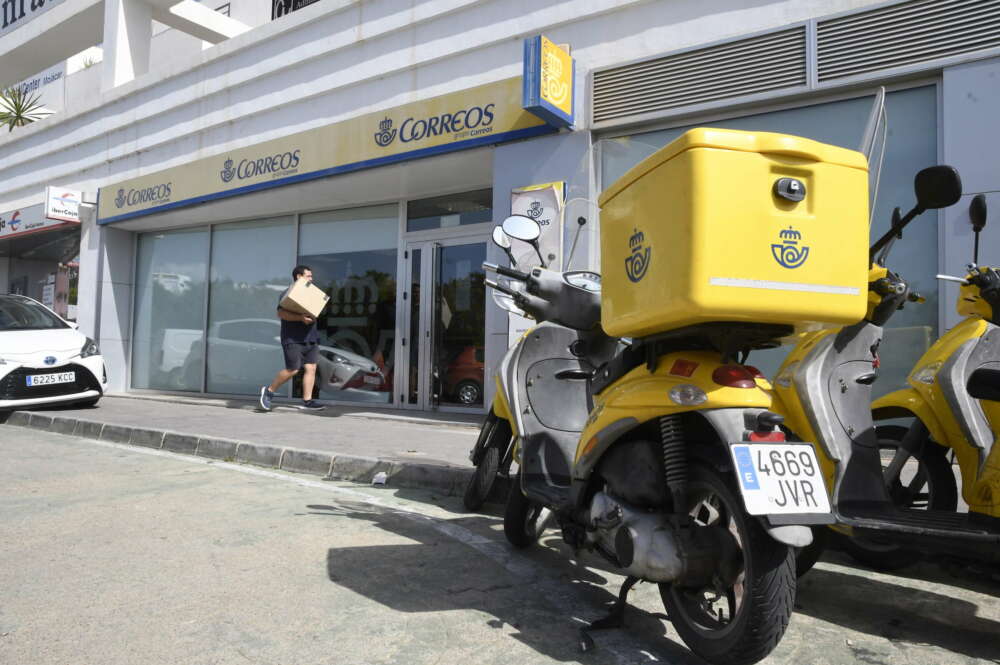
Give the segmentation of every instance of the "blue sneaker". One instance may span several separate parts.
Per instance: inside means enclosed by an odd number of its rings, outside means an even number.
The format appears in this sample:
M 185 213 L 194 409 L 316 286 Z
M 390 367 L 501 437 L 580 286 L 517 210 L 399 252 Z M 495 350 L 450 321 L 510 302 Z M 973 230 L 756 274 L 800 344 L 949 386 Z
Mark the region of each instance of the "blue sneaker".
M 271 411 L 271 404 L 274 394 L 267 386 L 261 387 L 259 403 L 261 408 L 265 411 Z
M 299 408 L 303 410 L 308 410 L 315 411 L 324 410 L 326 407 L 315 400 L 306 400 Z

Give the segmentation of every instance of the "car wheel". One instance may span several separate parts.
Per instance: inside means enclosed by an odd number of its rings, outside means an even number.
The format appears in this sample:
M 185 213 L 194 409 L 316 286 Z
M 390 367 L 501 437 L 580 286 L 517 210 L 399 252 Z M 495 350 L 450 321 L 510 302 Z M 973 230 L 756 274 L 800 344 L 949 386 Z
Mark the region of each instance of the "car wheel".
M 472 380 L 467 380 L 459 383 L 455 390 L 455 395 L 458 402 L 464 405 L 472 405 L 482 403 L 482 388 L 478 383 Z

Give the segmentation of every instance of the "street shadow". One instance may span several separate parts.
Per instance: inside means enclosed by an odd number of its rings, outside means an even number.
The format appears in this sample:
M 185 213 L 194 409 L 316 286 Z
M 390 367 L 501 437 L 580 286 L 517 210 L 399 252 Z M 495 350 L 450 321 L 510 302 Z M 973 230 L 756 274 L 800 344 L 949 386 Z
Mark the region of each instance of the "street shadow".
M 894 642 L 936 646 L 967 657 L 1000 662 L 1000 622 L 979 616 L 977 604 L 966 600 L 922 589 L 876 580 L 867 575 L 855 575 L 816 567 L 800 579 L 796 600 L 796 612 L 867 634 L 879 635 Z
M 875 570 L 857 561 L 837 546 L 835 539 L 820 559 L 857 570 L 859 575 L 867 575 L 873 571 L 905 580 L 934 583 L 950 586 L 985 595 L 1000 596 L 1000 576 L 1000 567 L 995 567 L 991 570 L 987 565 L 965 561 L 941 559 L 931 557 L 902 569 L 888 572 Z
M 406 613 L 427 614 L 471 609 L 491 616 L 483 622 L 492 629 L 513 629 L 511 636 L 545 657 L 562 662 L 609 663 L 608 651 L 601 649 L 602 636 L 619 631 L 601 631 L 592 633 L 598 648 L 585 654 L 579 650 L 579 628 L 588 622 L 604 616 L 616 598 L 617 586 L 611 592 L 604 586 L 610 582 L 602 573 L 574 563 L 564 554 L 549 546 L 561 539 L 549 536 L 544 544 L 515 554 L 506 544 L 482 538 L 471 544 L 444 532 L 456 525 L 474 533 L 495 521 L 474 515 L 462 520 L 443 520 L 441 530 L 409 515 L 345 504 L 341 506 L 309 505 L 310 514 L 367 520 L 378 528 L 409 541 L 404 544 L 380 544 L 357 547 L 329 547 L 325 571 L 330 581 L 394 610 Z M 657 660 L 684 665 L 705 665 L 681 644 L 668 638 L 665 614 L 648 612 L 631 605 L 626 612 L 625 634 L 643 638 L 635 647 L 635 661 Z M 653 658 L 641 655 L 640 650 L 650 652 Z

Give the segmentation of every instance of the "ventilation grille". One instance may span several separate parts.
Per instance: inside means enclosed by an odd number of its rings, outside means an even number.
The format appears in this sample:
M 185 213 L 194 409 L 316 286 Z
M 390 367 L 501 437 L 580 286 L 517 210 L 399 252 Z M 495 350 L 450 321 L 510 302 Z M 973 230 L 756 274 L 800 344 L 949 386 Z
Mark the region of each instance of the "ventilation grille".
M 616 68 L 595 72 L 593 84 L 593 121 L 597 123 L 698 104 L 807 84 L 805 27 L 792 29 L 632 64 Z
M 928 61 L 989 48 L 1000 46 L 1000 0 L 916 0 L 821 22 L 817 25 L 818 81 L 825 81 Z

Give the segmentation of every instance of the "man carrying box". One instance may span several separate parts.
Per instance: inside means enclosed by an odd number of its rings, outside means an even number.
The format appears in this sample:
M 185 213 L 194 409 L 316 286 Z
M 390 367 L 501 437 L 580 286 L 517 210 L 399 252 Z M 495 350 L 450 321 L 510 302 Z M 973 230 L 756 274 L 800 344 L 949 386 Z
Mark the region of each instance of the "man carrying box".
M 318 411 L 326 408 L 311 398 L 315 381 L 319 338 L 315 319 L 325 306 L 328 299 L 319 289 L 311 284 L 313 276 L 311 269 L 304 265 L 297 265 L 292 273 L 294 283 L 281 296 L 277 309 L 277 315 L 281 322 L 280 339 L 284 355 L 284 369 L 278 372 L 270 386 L 261 386 L 259 405 L 268 412 L 276 390 L 303 368 L 303 400 L 302 409 Z

